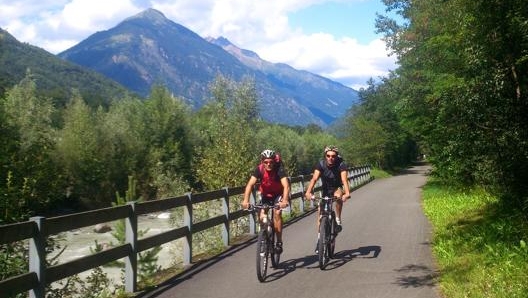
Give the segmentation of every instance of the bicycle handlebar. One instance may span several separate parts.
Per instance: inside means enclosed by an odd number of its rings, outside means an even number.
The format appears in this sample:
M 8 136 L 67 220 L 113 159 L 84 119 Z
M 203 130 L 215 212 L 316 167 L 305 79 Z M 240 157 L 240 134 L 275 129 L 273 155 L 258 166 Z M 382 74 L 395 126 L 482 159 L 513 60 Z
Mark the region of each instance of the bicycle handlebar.
M 326 200 L 324 201 L 328 200 L 337 201 L 342 200 L 342 197 L 333 196 L 331 197 L 327 196 L 321 197 L 312 196 L 310 200 Z
M 261 209 L 266 209 L 270 208 L 278 210 L 282 208 L 280 206 L 278 203 L 273 205 L 263 204 L 264 203 L 261 203 L 257 204 L 250 204 L 248 208 L 244 210 L 252 212 L 256 209 L 263 210 Z

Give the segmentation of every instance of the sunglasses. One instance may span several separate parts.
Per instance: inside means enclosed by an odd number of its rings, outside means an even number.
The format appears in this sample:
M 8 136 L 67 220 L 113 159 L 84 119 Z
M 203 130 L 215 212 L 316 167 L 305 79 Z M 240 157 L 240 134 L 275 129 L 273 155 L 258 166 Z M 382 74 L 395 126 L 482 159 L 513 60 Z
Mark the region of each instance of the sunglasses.
M 274 164 L 273 163 L 273 161 L 263 161 L 263 164 L 268 165 Z
M 336 158 L 337 155 L 331 155 L 327 154 L 326 157 L 329 158 Z

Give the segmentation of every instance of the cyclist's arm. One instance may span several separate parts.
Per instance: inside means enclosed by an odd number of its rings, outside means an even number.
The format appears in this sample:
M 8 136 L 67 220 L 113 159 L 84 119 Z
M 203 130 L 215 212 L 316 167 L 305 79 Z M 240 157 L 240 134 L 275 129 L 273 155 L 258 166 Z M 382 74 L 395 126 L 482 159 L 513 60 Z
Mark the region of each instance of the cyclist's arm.
M 253 189 L 253 188 L 257 181 L 257 179 L 255 176 L 251 176 L 245 188 L 244 196 L 242 204 L 242 206 L 244 209 L 248 209 L 249 207 L 249 201 L 250 195 Z
M 289 205 L 290 187 L 289 181 L 287 177 L 282 177 L 281 179 L 281 183 L 283 187 L 283 191 L 282 200 L 280 204 L 280 207 L 283 208 L 287 207 Z
M 317 180 L 319 179 L 321 172 L 317 169 L 315 169 L 313 173 L 312 179 L 311 179 L 306 191 L 305 196 L 305 198 L 310 200 L 313 194 L 313 189 Z
M 340 172 L 341 178 L 343 185 L 343 189 L 345 193 L 343 194 L 342 198 L 343 202 L 350 198 L 350 189 L 348 181 L 347 172 L 346 170 Z

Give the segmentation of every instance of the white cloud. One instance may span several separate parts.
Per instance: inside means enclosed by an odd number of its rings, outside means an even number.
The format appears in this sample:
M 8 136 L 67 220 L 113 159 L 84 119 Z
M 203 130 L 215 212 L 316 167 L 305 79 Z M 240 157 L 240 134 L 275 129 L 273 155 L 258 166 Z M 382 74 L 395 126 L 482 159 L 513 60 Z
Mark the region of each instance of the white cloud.
M 292 28 L 288 22 L 288 13 L 295 11 L 327 0 L 276 0 L 258 1 L 236 0 L 114 0 L 22 0 L 16 1 L 0 0 L 0 26 L 20 40 L 43 48 L 53 53 L 58 53 L 76 44 L 95 32 L 112 28 L 125 19 L 147 8 L 152 7 L 164 13 L 166 17 L 192 30 L 203 37 L 211 36 L 215 37 L 224 36 L 238 46 L 257 52 L 262 58 L 272 62 L 282 62 L 299 69 L 310 71 L 354 87 L 364 84 L 369 77 L 383 76 L 394 64 L 394 59 L 387 57 L 384 43 L 377 39 L 368 44 L 359 44 L 352 36 L 338 39 L 328 33 L 308 34 L 303 33 L 301 28 Z M 355 0 L 342 0 L 350 2 Z
M 358 44 L 356 40 L 349 38 L 336 39 L 332 36 L 328 34 L 314 34 L 312 35 L 304 35 L 262 48 L 254 49 L 264 59 L 270 61 L 286 63 L 298 69 L 307 70 L 340 82 L 354 88 L 364 87 L 367 80 L 372 77 L 376 79 L 387 74 L 387 70 L 393 68 L 395 61 L 394 57 L 388 57 L 384 42 L 380 40 L 375 40 L 367 45 Z

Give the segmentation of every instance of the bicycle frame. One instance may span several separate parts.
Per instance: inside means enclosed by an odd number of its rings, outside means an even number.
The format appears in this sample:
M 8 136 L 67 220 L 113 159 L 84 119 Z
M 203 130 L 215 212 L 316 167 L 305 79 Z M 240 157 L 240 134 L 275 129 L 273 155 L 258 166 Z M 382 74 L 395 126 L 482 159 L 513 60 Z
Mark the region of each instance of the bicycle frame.
M 337 224 L 335 214 L 333 207 L 335 201 L 340 200 L 340 198 L 334 197 L 324 197 L 319 199 L 319 239 L 318 246 L 319 266 L 322 271 L 325 268 L 330 258 L 333 258 L 334 254 L 335 246 L 335 242 L 337 235 L 336 228 Z
M 277 268 L 279 263 L 280 255 L 275 252 L 275 243 L 274 214 L 274 209 L 278 208 L 278 205 L 269 205 L 261 203 L 251 207 L 251 210 L 255 212 L 258 218 L 260 229 L 258 233 L 257 242 L 256 261 L 257 277 L 259 281 L 264 282 L 266 277 L 269 257 L 271 256 L 271 264 L 273 268 Z M 264 217 L 260 220 L 262 211 L 264 213 Z

